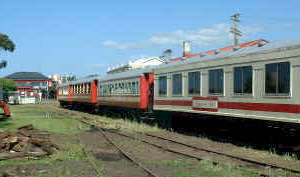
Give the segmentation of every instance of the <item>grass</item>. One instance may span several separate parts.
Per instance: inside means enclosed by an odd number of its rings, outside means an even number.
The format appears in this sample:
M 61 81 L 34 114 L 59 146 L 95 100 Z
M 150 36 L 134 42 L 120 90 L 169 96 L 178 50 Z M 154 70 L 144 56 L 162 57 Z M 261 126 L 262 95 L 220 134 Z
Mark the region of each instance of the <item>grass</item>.
M 81 131 L 87 130 L 89 127 L 75 119 L 72 119 L 66 115 L 57 112 L 53 110 L 48 108 L 44 104 L 43 106 L 37 105 L 14 105 L 10 107 L 12 113 L 13 113 L 12 117 L 1 121 L 0 124 L 0 130 L 5 131 L 17 131 L 17 127 L 18 128 L 25 125 L 32 124 L 34 127 L 43 131 L 47 131 L 54 134 L 59 135 L 63 134 L 65 136 L 59 136 L 65 138 L 59 144 L 60 150 L 48 157 L 34 158 L 13 160 L 13 159 L 2 161 L 0 161 L 0 166 L 29 165 L 33 165 L 44 164 L 52 165 L 58 162 L 76 160 L 80 161 L 81 160 L 85 161 L 87 158 L 80 144 L 74 142 L 78 141 L 75 135 Z M 69 171 L 66 167 L 65 169 L 58 169 L 59 172 L 68 175 Z
M 52 163 L 56 161 L 71 160 L 85 160 L 86 158 L 80 144 L 73 142 L 77 140 L 75 134 L 81 131 L 87 130 L 88 126 L 82 123 L 75 119 L 72 119 L 66 115 L 58 113 L 50 109 L 45 106 L 33 105 L 14 105 L 9 107 L 13 113 L 12 118 L 5 119 L 0 122 L 0 129 L 4 131 L 17 131 L 17 127 L 18 128 L 25 125 L 32 124 L 35 128 L 52 133 L 57 134 L 64 134 L 67 138 L 60 143 L 61 149 L 51 156 L 40 159 L 8 160 L 4 161 L 0 161 L 0 165 L 33 164 L 39 164 L 43 163 L 48 164 Z M 76 140 L 71 141 L 72 138 Z
M 17 128 L 25 125 L 32 124 L 36 128 L 41 130 L 48 131 L 54 133 L 63 133 L 67 134 L 72 133 L 76 133 L 83 130 L 87 130 L 88 126 L 82 123 L 75 119 L 72 119 L 66 115 L 60 114 L 54 111 L 50 111 L 45 108 L 41 107 L 38 109 L 33 105 L 26 105 L 28 106 L 20 105 L 11 106 L 11 111 L 13 112 L 13 116 L 0 123 L 0 129 L 11 131 L 16 131 Z
M 84 147 L 79 142 L 78 133 L 89 129 L 89 126 L 75 119 L 76 116 L 63 113 L 58 111 L 47 105 L 14 105 L 9 107 L 13 114 L 11 118 L 0 120 L 0 131 L 17 131 L 17 128 L 25 125 L 32 124 L 36 128 L 43 131 L 47 131 L 55 135 L 55 143 L 59 145 L 60 150 L 50 156 L 38 158 L 27 158 L 15 160 L 13 159 L 2 161 L 0 161 L 0 166 L 12 167 L 15 166 L 35 166 L 37 165 L 48 166 L 56 169 L 47 172 L 44 174 L 36 174 L 36 176 L 59 176 L 83 176 L 79 174 L 74 174 L 72 167 L 68 165 L 60 165 L 62 164 L 76 162 L 85 162 L 83 166 L 77 168 L 83 168 L 84 171 L 92 170 L 96 170 L 98 176 L 105 177 L 101 174 L 103 171 L 103 165 L 96 161 L 92 155 L 85 151 Z
M 156 126 L 158 125 L 153 125 L 153 126 L 143 123 L 132 120 L 126 119 L 117 118 L 107 117 L 102 116 L 100 120 L 98 116 L 93 119 L 93 123 L 94 123 L 102 127 L 102 128 L 111 129 L 119 129 L 127 131 L 136 132 L 144 132 L 142 133 L 149 132 L 157 132 L 166 131 Z M 91 117 L 93 117 L 92 115 Z
M 158 161 L 152 162 L 154 161 L 150 162 L 147 163 L 167 166 L 174 170 L 175 170 L 175 174 L 169 177 L 217 177 L 215 176 L 222 177 L 259 177 L 260 175 L 246 168 L 233 166 L 230 164 L 221 164 L 216 165 L 212 162 L 208 160 L 204 160 L 196 162 L 185 159 L 178 159 L 174 160 L 165 160 L 157 162 Z

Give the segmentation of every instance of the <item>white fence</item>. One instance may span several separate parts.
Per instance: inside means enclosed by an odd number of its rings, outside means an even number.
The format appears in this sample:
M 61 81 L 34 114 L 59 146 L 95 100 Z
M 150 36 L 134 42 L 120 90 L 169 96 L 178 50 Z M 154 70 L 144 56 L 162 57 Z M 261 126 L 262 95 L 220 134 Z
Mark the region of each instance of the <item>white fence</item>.
M 16 96 L 9 96 L 9 98 L 8 103 L 11 104 L 35 104 L 37 103 L 37 99 L 34 97 L 26 97 L 20 96 L 14 95 Z
M 26 97 L 22 98 L 21 96 L 19 104 L 35 104 L 36 102 L 36 98 L 34 97 Z

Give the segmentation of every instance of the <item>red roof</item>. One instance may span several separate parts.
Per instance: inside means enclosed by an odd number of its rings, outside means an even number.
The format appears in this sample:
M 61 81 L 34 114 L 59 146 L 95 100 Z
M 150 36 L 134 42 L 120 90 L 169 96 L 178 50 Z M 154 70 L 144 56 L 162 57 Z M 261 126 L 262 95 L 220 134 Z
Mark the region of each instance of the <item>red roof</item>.
M 259 47 L 264 45 L 269 42 L 263 39 L 257 39 L 259 40 L 255 40 L 247 42 L 241 43 L 237 46 L 233 46 L 233 45 L 217 49 L 205 51 L 198 53 L 193 53 L 187 54 L 183 57 L 185 58 L 181 57 L 175 58 L 170 60 L 170 63 L 172 63 L 183 60 L 183 59 L 187 59 L 192 58 L 205 56 L 210 55 L 214 55 L 225 52 L 231 52 L 236 49 L 245 48 L 253 46 L 255 46 Z

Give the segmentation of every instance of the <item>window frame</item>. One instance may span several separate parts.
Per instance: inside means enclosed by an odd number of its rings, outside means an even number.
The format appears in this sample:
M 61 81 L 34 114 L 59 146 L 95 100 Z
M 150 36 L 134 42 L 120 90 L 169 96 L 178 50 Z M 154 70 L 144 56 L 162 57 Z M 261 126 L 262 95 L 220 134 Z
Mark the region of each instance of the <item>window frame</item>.
M 200 70 L 196 70 L 192 71 L 189 71 L 187 74 L 187 88 L 188 96 L 200 96 L 202 91 L 201 89 L 202 83 L 201 85 L 202 78 L 201 74 L 202 74 Z M 190 73 L 199 73 L 199 93 L 190 93 Z
M 267 97 L 290 97 L 292 92 L 292 66 L 290 61 L 281 61 L 279 62 L 266 63 L 265 65 L 265 69 L 264 76 L 265 74 L 264 87 L 264 95 Z M 289 67 L 289 76 L 288 74 L 289 80 L 289 86 L 288 93 L 279 93 L 279 64 L 283 64 L 284 63 L 288 63 Z M 267 93 L 267 65 L 273 65 L 271 64 L 276 64 L 276 92 L 274 93 Z
M 158 78 L 158 96 L 161 97 L 166 97 L 168 93 L 168 79 L 167 75 L 160 75 Z M 165 92 L 163 95 L 161 92 L 161 85 L 160 81 L 161 83 L 161 78 L 165 78 Z
M 172 96 L 179 97 L 177 96 L 182 96 L 183 94 L 183 73 L 173 73 L 172 76 Z M 178 93 L 174 94 L 175 87 L 173 86 L 177 84 L 174 84 L 174 78 L 176 75 L 180 75 L 180 77 L 179 77 L 181 82 L 180 87 L 182 89 L 177 89 L 180 90 L 180 93 L 176 94 Z
M 245 65 L 243 66 L 237 66 L 233 68 L 233 94 L 236 96 L 252 96 L 254 92 L 253 85 L 254 84 L 253 80 L 254 76 L 253 67 L 252 65 Z M 251 71 L 251 93 L 246 93 L 244 89 L 244 69 L 248 67 L 250 67 Z M 236 84 L 235 86 L 236 77 L 235 73 L 236 69 L 237 69 L 240 68 L 241 70 L 242 75 L 241 78 L 241 93 L 239 93 L 235 92 L 236 89 L 235 88 Z
M 214 68 L 216 69 L 212 69 L 208 70 L 208 94 L 214 96 L 224 96 L 225 86 L 225 75 L 224 68 Z M 211 93 L 210 90 L 211 84 L 211 80 L 209 79 L 211 79 L 210 75 L 211 77 L 210 73 L 213 71 L 218 71 L 216 70 L 221 70 L 222 72 L 222 92 L 220 93 Z

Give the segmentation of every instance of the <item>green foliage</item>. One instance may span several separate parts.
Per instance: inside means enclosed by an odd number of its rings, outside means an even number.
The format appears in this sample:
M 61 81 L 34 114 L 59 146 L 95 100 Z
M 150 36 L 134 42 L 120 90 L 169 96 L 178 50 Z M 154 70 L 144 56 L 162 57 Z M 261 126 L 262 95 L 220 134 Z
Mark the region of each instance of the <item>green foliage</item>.
M 15 45 L 11 39 L 10 41 L 10 39 L 7 35 L 0 33 L 0 48 L 5 49 L 3 50 L 13 52 L 15 49 Z
M 52 80 L 52 85 L 53 86 L 49 87 L 48 94 L 49 92 L 49 98 L 52 99 L 56 98 L 57 86 L 57 82 L 53 82 Z
M 15 81 L 9 79 L 1 78 L 0 79 L 0 87 L 2 87 L 4 91 L 16 91 L 16 85 Z

